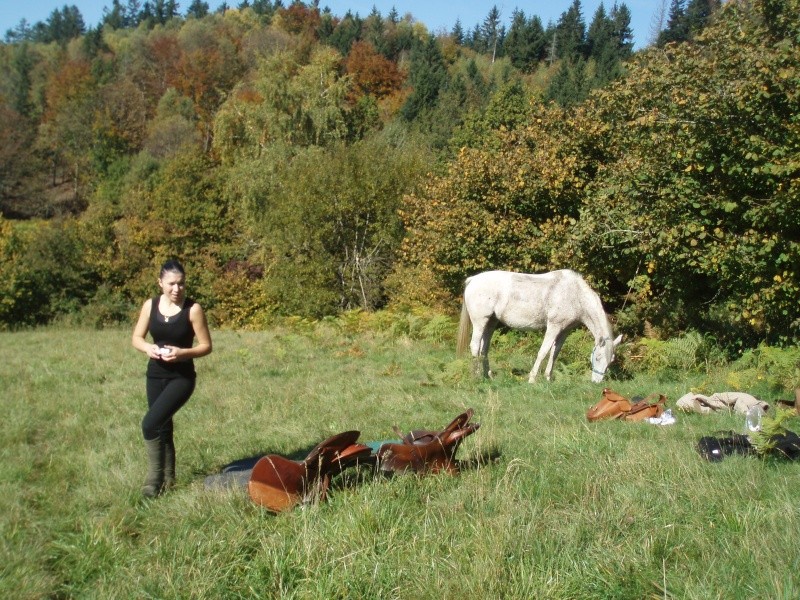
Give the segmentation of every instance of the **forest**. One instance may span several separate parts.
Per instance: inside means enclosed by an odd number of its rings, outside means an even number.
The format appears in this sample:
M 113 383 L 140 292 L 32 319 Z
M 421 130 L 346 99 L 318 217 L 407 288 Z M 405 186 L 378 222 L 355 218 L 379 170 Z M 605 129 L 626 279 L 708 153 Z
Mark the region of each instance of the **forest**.
M 692 329 L 738 351 L 763 343 L 787 345 L 800 341 L 800 54 L 800 0 L 672 0 L 655 41 L 634 53 L 627 5 L 600 6 L 587 20 L 579 0 L 574 0 L 553 24 L 515 8 L 507 29 L 496 6 L 481 23 L 434 34 L 408 14 L 333 15 L 314 2 L 247 1 L 211 12 L 203 0 L 194 0 L 183 15 L 174 0 L 114 2 L 99 25 L 87 28 L 75 6 L 56 10 L 47 21 L 6 31 L 0 55 L 0 329 L 14 329 L 64 321 L 99 327 L 128 322 L 142 299 L 154 294 L 158 265 L 175 256 L 188 268 L 190 294 L 204 304 L 215 327 L 262 328 L 278 317 L 321 318 L 346 311 L 409 310 L 421 307 L 455 313 L 465 277 L 489 268 L 536 272 L 560 268 L 577 269 L 600 293 L 617 329 L 632 335 L 669 336 Z

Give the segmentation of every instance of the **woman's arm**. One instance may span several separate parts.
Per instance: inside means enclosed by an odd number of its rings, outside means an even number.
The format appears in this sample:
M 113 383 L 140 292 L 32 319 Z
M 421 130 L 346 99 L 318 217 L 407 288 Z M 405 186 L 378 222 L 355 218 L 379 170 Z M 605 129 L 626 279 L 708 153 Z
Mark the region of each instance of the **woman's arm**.
M 151 358 L 155 359 L 159 359 L 158 346 L 149 342 L 145 339 L 149 329 L 149 325 L 152 302 L 149 299 L 144 302 L 137 322 L 132 335 L 132 344 L 134 348 L 146 354 Z

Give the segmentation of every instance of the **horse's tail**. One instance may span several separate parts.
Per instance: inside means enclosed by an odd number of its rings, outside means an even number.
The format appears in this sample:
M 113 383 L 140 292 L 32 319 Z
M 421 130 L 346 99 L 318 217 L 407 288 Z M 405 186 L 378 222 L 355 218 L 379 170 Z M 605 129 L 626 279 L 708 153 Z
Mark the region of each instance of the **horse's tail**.
M 456 352 L 458 356 L 463 355 L 463 354 L 470 342 L 470 326 L 471 324 L 465 299 L 462 303 L 462 307 L 457 337 L 457 341 Z

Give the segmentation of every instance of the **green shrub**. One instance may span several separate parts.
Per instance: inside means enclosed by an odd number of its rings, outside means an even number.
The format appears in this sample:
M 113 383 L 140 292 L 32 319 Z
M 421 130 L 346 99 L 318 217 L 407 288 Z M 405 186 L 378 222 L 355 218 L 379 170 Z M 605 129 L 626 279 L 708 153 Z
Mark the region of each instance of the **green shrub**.
M 800 387 L 800 349 L 795 347 L 789 348 L 778 348 L 761 344 L 757 348 L 745 351 L 740 358 L 731 365 L 731 379 L 737 381 L 761 381 L 772 390 L 785 392 Z
M 623 346 L 622 353 L 626 371 L 630 374 L 676 374 L 684 372 L 698 373 L 706 371 L 724 361 L 724 355 L 711 339 L 695 331 L 690 331 L 684 335 L 666 340 L 642 338 Z

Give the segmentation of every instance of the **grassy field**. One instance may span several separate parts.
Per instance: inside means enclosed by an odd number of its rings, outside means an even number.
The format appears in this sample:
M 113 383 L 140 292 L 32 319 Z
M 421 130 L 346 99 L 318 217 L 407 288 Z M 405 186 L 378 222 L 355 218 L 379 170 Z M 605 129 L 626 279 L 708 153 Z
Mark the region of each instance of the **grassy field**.
M 701 459 L 694 446 L 701 436 L 728 429 L 742 432 L 743 418 L 737 415 L 677 415 L 677 424 L 668 427 L 620 422 L 587 423 L 585 410 L 599 399 L 603 385 L 591 384 L 581 334 L 571 336 L 553 383 L 526 384 L 532 344 L 499 343 L 491 363 L 498 376 L 487 383 L 470 378 L 468 362 L 454 357 L 454 332 L 442 323 L 419 336 L 354 332 L 334 323 L 257 332 L 214 331 L 215 353 L 197 362 L 200 382 L 191 402 L 177 415 L 178 489 L 151 502 L 139 498 L 146 460 L 139 425 L 144 412 L 144 358 L 130 347 L 128 330 L 91 331 L 53 328 L 0 335 L 0 381 L 2 385 L 0 531 L 2 538 L 0 598 L 596 598 L 795 599 L 800 597 L 800 464 L 735 456 L 714 465 Z M 330 501 L 275 516 L 250 503 L 244 488 L 210 489 L 203 482 L 231 462 L 268 453 L 301 456 L 321 439 L 344 430 L 360 429 L 362 441 L 392 439 L 392 424 L 404 429 L 441 427 L 468 406 L 482 426 L 458 451 L 464 465 L 461 475 L 380 477 L 362 468 L 335 479 Z M 688 390 L 725 391 L 730 379 L 724 370 L 688 369 L 604 382 L 627 396 L 664 392 L 671 404 Z

